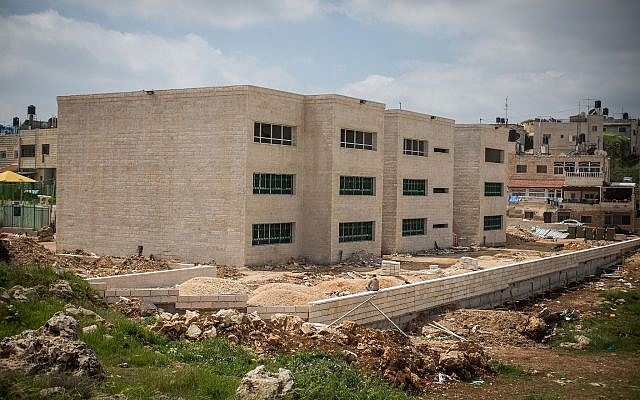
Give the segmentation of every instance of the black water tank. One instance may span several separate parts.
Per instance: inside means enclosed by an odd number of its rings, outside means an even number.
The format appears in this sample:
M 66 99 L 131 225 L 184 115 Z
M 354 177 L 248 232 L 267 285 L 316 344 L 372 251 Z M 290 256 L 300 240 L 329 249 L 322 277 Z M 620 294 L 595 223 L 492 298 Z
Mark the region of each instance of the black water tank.
M 602 114 L 603 115 L 608 116 L 609 112 L 609 110 L 606 106 L 604 109 L 603 107 Z
M 601 100 L 595 100 L 595 102 L 594 107 L 597 108 L 601 108 Z
M 506 122 L 505 118 L 500 118 L 500 122 L 501 124 L 505 124 Z
M 30 115 L 35 115 L 36 113 L 36 109 L 35 105 L 29 105 L 27 109 L 27 114 Z
M 629 119 L 629 115 L 626 111 L 625 113 L 623 113 L 622 118 L 623 120 L 627 120 Z
M 19 127 L 20 121 L 19 117 L 14 117 L 13 120 L 13 127 L 17 128 Z
M 499 124 L 501 119 L 499 118 L 501 117 L 496 117 L 496 123 Z

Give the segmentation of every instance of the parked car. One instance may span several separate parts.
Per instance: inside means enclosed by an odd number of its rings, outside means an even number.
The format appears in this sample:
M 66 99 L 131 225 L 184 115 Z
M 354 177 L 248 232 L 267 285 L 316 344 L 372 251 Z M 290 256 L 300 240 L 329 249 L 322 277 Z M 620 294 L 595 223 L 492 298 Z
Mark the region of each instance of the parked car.
M 604 228 L 614 228 L 616 234 L 623 234 L 627 235 L 631 233 L 628 230 L 624 229 L 617 225 L 605 225 Z
M 576 227 L 584 225 L 584 224 L 579 221 L 572 219 L 566 219 L 560 222 L 560 223 L 565 225 L 570 226 Z

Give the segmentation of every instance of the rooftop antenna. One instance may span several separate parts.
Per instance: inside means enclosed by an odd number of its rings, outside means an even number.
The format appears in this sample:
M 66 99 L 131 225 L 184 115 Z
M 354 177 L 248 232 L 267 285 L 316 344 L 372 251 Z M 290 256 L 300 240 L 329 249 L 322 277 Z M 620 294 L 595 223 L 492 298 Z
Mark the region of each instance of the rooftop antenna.
M 508 124 L 508 95 L 505 99 L 505 123 Z
M 399 109 L 402 110 L 402 103 L 400 100 L 399 105 Z

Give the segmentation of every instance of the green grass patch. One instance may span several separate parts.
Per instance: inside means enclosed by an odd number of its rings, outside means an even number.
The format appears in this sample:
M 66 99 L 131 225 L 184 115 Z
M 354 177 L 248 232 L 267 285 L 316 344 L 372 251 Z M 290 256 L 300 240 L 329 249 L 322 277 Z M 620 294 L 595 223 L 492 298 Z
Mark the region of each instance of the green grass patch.
M 26 329 L 38 329 L 56 312 L 62 310 L 69 303 L 91 309 L 107 320 L 107 324 L 98 323 L 91 317 L 77 317 L 79 339 L 97 354 L 107 378 L 103 380 L 57 375 L 28 376 L 17 372 L 0 371 L 0 398 L 23 399 L 40 399 L 39 390 L 60 385 L 65 392 L 48 397 L 54 399 L 83 399 L 103 395 L 122 395 L 132 399 L 154 399 L 160 397 L 191 399 L 232 399 L 243 374 L 259 365 L 255 355 L 247 349 L 220 338 L 214 338 L 198 342 L 176 341 L 150 331 L 147 326 L 155 321 L 152 317 L 139 322 L 127 318 L 96 300 L 95 293 L 83 280 L 69 272 L 60 273 L 48 267 L 17 268 L 0 266 L 0 287 L 9 288 L 17 284 L 27 287 L 40 287 L 38 294 L 26 302 L 13 301 L 0 303 L 0 338 L 19 333 Z M 296 384 L 288 399 L 407 399 L 411 397 L 399 390 L 391 388 L 378 377 L 366 374 L 345 364 L 340 355 L 313 352 L 268 357 L 263 361 L 273 372 L 280 368 L 289 368 L 294 375 Z M 75 294 L 69 298 L 62 298 L 50 294 L 47 289 L 49 285 L 63 279 L 69 281 Z M 95 332 L 84 334 L 81 328 L 95 323 L 99 327 Z
M 276 370 L 280 367 L 290 369 L 294 375 L 296 383 L 291 393 L 287 398 L 292 399 L 322 399 L 343 400 L 354 399 L 358 400 L 391 399 L 410 399 L 414 398 L 399 390 L 391 388 L 378 377 L 364 374 L 346 365 L 339 355 L 319 352 L 306 352 L 279 356 L 266 365 L 271 370 Z
M 495 372 L 505 377 L 514 378 L 530 378 L 531 374 L 518 365 L 499 362 L 492 362 L 491 369 Z
M 605 299 L 602 311 L 603 316 L 597 317 L 559 326 L 557 335 L 554 341 L 557 344 L 561 342 L 574 341 L 577 335 L 584 335 L 591 340 L 585 350 L 592 352 L 612 351 L 621 352 L 640 352 L 640 290 L 625 291 L 619 290 L 610 290 L 602 294 Z M 616 304 L 618 299 L 624 299 L 624 304 Z M 577 324 L 582 326 L 581 331 L 576 331 Z M 615 312 L 609 308 L 614 306 Z

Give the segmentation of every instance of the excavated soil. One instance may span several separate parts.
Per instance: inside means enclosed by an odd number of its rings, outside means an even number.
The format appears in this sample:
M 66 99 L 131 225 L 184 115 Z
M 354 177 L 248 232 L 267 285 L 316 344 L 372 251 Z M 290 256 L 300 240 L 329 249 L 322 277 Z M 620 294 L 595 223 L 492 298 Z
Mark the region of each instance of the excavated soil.
M 253 291 L 252 295 L 248 301 L 248 305 L 253 306 L 275 306 L 284 304 L 295 305 L 303 305 L 315 300 L 323 299 L 327 297 L 321 292 L 312 287 L 301 285 L 286 283 L 270 283 L 262 286 Z
M 70 253 L 82 257 L 72 257 L 57 255 L 33 239 L 26 237 L 13 237 L 0 240 L 0 261 L 17 266 L 48 265 L 69 269 L 81 277 L 95 277 L 116 275 L 141 272 L 146 272 L 170 269 L 171 262 L 164 260 L 157 260 L 139 256 L 119 257 L 105 257 L 95 258 L 87 252 L 80 250 L 75 250 Z
M 204 277 L 195 277 L 179 285 L 180 293 L 182 295 L 212 295 L 224 293 L 233 294 L 247 294 L 251 292 L 251 289 L 246 285 L 240 282 L 222 278 Z

